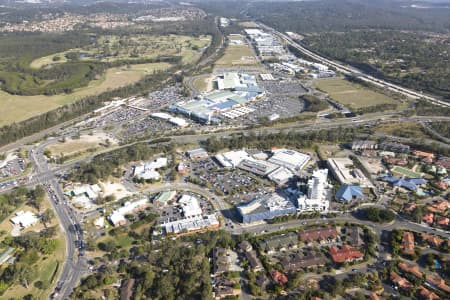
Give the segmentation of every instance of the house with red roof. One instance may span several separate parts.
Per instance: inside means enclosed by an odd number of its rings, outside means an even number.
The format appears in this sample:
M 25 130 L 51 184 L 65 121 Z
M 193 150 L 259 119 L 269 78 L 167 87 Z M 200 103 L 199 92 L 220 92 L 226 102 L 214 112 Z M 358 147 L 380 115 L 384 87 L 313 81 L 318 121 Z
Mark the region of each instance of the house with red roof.
M 404 231 L 403 233 L 402 240 L 402 244 L 400 245 L 400 249 L 403 250 L 404 253 L 409 254 L 414 254 L 415 252 L 414 236 L 412 232 Z
M 405 272 L 412 274 L 417 277 L 420 278 L 422 278 L 422 273 L 421 273 L 418 265 L 405 263 L 406 262 L 400 262 L 398 265 L 399 269 L 400 269 Z
M 340 249 L 335 246 L 330 247 L 330 254 L 332 258 L 333 262 L 338 263 L 349 262 L 362 259 L 363 258 L 363 254 L 357 248 L 348 246 L 349 245 L 343 245 Z
M 450 218 L 441 216 L 439 216 L 437 220 L 437 224 L 443 226 L 448 226 L 450 222 Z
M 270 274 L 274 282 L 275 282 L 282 285 L 286 284 L 288 281 L 288 279 L 286 275 L 278 271 L 274 270 L 275 271 L 270 272 Z
M 434 214 L 430 212 L 423 214 L 422 220 L 426 223 L 430 225 L 432 225 L 434 221 Z
M 432 246 L 439 247 L 444 241 L 444 240 L 437 236 L 427 234 L 423 233 L 421 233 L 421 236 L 423 240 Z
M 404 290 L 409 290 L 413 288 L 413 284 L 412 284 L 406 279 L 402 277 L 396 273 L 392 271 L 390 274 L 390 278 L 393 283 L 399 287 Z
M 438 295 L 422 286 L 421 285 L 418 289 L 417 293 L 420 300 L 435 300 L 440 299 Z
M 427 283 L 447 293 L 450 293 L 450 286 L 446 284 L 445 280 L 438 275 L 430 276 L 432 275 L 427 275 L 425 280 L 426 280 Z

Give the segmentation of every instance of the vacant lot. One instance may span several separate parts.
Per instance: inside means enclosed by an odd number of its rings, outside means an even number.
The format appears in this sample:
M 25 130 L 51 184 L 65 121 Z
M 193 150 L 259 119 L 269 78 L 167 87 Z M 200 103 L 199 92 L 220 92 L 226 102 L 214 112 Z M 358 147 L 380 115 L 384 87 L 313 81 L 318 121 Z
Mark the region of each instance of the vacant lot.
M 198 77 L 194 79 L 192 83 L 197 90 L 201 92 L 207 92 L 212 90 L 213 88 L 213 81 L 212 83 L 213 76 L 209 75 L 211 74 L 207 74 Z
M 423 138 L 429 138 L 425 132 L 424 132 L 423 128 L 420 124 L 411 122 L 403 122 L 401 123 L 395 123 L 383 124 L 379 125 L 375 128 L 375 132 L 379 134 L 395 136 L 403 137 L 408 138 L 414 138 L 418 139 Z
M 69 139 L 64 142 L 58 142 L 47 147 L 53 156 L 67 156 L 87 151 L 89 149 L 94 149 L 102 146 L 113 145 L 117 142 L 106 135 L 102 133 L 92 135 L 84 135 L 77 139 Z
M 319 79 L 314 84 L 315 87 L 329 94 L 332 99 L 344 105 L 355 109 L 373 106 L 383 104 L 389 104 L 396 103 L 393 99 L 383 94 L 374 91 L 357 84 L 355 84 L 343 79 Z
M 81 88 L 70 94 L 66 94 L 50 96 L 41 95 L 33 96 L 26 96 L 10 95 L 0 90 L 0 121 L 0 126 L 6 125 L 24 120 L 56 108 L 63 105 L 79 100 L 87 96 L 99 94 L 108 90 L 117 88 L 132 84 L 138 81 L 146 75 L 148 75 L 157 70 L 167 69 L 170 65 L 166 63 L 156 63 L 152 64 L 145 64 L 131 65 L 129 68 L 125 67 L 109 69 L 101 78 L 90 82 L 89 86 Z
M 215 67 L 218 68 L 243 67 L 254 66 L 258 66 L 259 63 L 252 50 L 248 45 L 229 45 L 226 49 L 224 55 L 215 63 Z

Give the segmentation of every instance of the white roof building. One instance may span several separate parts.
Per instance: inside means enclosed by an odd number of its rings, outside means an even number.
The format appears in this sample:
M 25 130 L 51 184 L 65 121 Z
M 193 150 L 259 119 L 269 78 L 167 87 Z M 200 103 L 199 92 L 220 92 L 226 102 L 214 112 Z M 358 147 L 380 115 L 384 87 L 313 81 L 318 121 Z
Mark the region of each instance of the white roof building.
M 235 168 L 245 159 L 250 159 L 250 157 L 248 153 L 244 150 L 240 150 L 238 151 L 232 151 L 224 153 L 218 154 L 215 157 L 222 166 L 226 168 Z
M 202 210 L 199 204 L 198 199 L 192 196 L 184 194 L 178 201 L 183 211 L 183 214 L 185 218 L 189 218 L 197 216 L 201 216 L 202 212 Z
M 205 228 L 214 227 L 218 227 L 220 224 L 215 213 L 210 215 L 203 216 L 196 216 L 192 218 L 179 220 L 162 224 L 167 234 L 171 233 L 176 234 L 180 234 L 178 233 L 200 230 Z
M 273 156 L 268 161 L 278 165 L 283 166 L 289 169 L 294 172 L 301 170 L 308 162 L 310 160 L 310 156 L 293 150 L 285 149 L 279 149 L 273 151 Z
M 131 202 L 127 202 L 121 207 L 113 211 L 109 217 L 108 217 L 111 222 L 114 226 L 118 226 L 122 225 L 126 223 L 125 215 L 132 213 L 136 211 L 141 210 L 147 206 L 148 202 L 147 198 L 144 198 L 137 201 Z
M 336 179 L 342 184 L 350 184 L 348 185 L 357 184 L 363 187 L 371 187 L 373 186 L 369 179 L 366 177 L 360 169 L 354 167 L 354 163 L 350 158 L 346 157 L 340 157 L 338 158 L 330 158 L 327 160 L 327 164 L 330 170 Z
M 27 212 L 22 211 L 18 211 L 20 212 L 17 212 L 15 217 L 11 218 L 11 222 L 15 225 L 18 225 L 22 227 L 22 228 L 26 228 L 31 226 L 38 222 L 38 218 L 30 211 L 25 211 Z
M 268 178 L 274 182 L 278 185 L 282 185 L 289 181 L 289 179 L 293 177 L 295 175 L 290 170 L 284 167 L 280 167 L 278 168 L 268 175 Z
M 302 195 L 297 199 L 299 211 L 327 211 L 329 210 L 331 195 L 331 185 L 329 185 L 327 181 L 328 171 L 327 169 L 321 169 L 314 172 L 312 178 L 308 182 L 308 188 L 307 195 Z
M 152 179 L 157 180 L 160 178 L 160 174 L 156 170 L 164 167 L 167 166 L 168 161 L 167 158 L 158 158 L 155 160 L 150 162 L 146 162 L 140 165 L 135 166 L 134 169 L 133 175 L 139 179 L 150 180 Z

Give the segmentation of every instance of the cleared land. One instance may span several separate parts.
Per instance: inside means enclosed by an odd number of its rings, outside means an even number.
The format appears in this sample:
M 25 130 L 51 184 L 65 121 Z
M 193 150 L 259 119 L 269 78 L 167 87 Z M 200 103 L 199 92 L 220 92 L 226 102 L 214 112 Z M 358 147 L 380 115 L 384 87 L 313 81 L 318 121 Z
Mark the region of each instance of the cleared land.
M 391 123 L 378 125 L 375 129 L 375 133 L 386 135 L 396 136 L 408 138 L 414 138 L 418 139 L 423 138 L 429 138 L 424 131 L 421 125 L 417 123 L 409 122 L 404 122 L 400 123 Z
M 64 142 L 59 142 L 51 145 L 47 147 L 53 156 L 60 156 L 62 155 L 67 156 L 72 155 L 78 153 L 84 152 L 90 149 L 94 149 L 102 146 L 113 145 L 117 142 L 103 133 L 98 133 L 94 135 L 84 135 L 77 139 L 69 139 Z
M 50 96 L 41 95 L 33 96 L 25 96 L 13 95 L 0 91 L 0 122 L 0 126 L 6 125 L 24 120 L 56 108 L 63 105 L 77 101 L 87 96 L 99 94 L 108 90 L 117 88 L 132 84 L 142 79 L 145 75 L 149 75 L 154 71 L 166 69 L 171 65 L 166 63 L 155 63 L 151 64 L 142 64 L 132 65 L 128 68 L 124 67 L 108 69 L 106 73 L 100 78 L 91 82 L 88 86 L 76 90 L 70 94 L 66 94 Z
M 249 21 L 245 22 L 240 22 L 239 25 L 246 28 L 259 28 L 259 25 L 256 23 L 252 21 Z
M 212 90 L 213 88 L 213 81 L 212 83 L 213 76 L 209 75 L 203 75 L 196 78 L 192 82 L 194 86 L 198 91 L 203 92 L 207 92 Z
M 343 79 L 321 79 L 314 82 L 315 87 L 329 94 L 332 99 L 344 105 L 355 109 L 373 106 L 383 104 L 392 104 L 399 103 L 385 95 L 369 89 L 357 84 L 355 84 Z
M 215 68 L 226 68 L 239 67 L 258 66 L 259 63 L 252 50 L 249 45 L 229 45 L 225 50 L 224 55 L 217 60 L 215 64 Z
M 30 63 L 30 67 L 37 69 L 51 65 L 64 63 L 68 61 L 66 55 L 72 52 L 78 53 L 80 61 L 87 61 L 110 62 L 124 60 L 135 60 L 156 58 L 162 55 L 168 56 L 173 55 L 183 57 L 183 63 L 191 63 L 202 54 L 201 49 L 208 46 L 211 40 L 211 36 L 203 36 L 197 37 L 178 35 L 157 36 L 151 35 L 118 36 L 116 35 L 106 35 L 99 38 L 91 45 L 81 48 L 76 48 L 35 59 Z
M 413 178 L 417 178 L 421 177 L 422 174 L 417 172 L 415 172 L 409 169 L 398 166 L 394 166 L 396 167 L 392 168 L 392 172 L 395 173 L 408 177 Z

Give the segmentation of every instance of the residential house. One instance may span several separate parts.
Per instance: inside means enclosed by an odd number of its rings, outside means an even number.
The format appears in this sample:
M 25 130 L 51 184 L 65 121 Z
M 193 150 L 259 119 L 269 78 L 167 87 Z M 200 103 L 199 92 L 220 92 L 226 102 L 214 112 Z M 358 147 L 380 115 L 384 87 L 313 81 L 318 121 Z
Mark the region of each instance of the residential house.
M 425 213 L 422 218 L 423 221 L 428 224 L 431 225 L 434 223 L 434 214 L 430 212 L 426 213 Z
M 402 238 L 402 242 L 400 246 L 400 249 L 402 249 L 404 253 L 409 254 L 413 254 L 415 253 L 414 236 L 412 232 L 404 231 L 403 234 Z
M 305 255 L 302 253 L 291 253 L 282 258 L 280 262 L 282 267 L 285 272 L 297 271 L 304 268 L 315 266 L 324 266 L 327 262 L 326 257 L 320 253 L 316 253 L 310 252 Z
M 439 216 L 437 220 L 437 224 L 443 226 L 448 226 L 450 222 L 450 219 L 447 217 Z
M 362 231 L 360 227 L 346 227 L 346 229 L 347 237 L 346 242 L 352 246 L 357 247 L 363 246 L 364 242 L 362 238 Z
M 319 242 L 336 240 L 338 233 L 335 227 L 325 227 L 327 228 L 312 229 L 301 231 L 299 233 L 299 240 L 305 243 Z
M 135 282 L 135 279 L 131 278 L 132 279 L 128 279 L 124 280 L 120 289 L 120 300 L 131 300 L 133 295 L 133 290 Z
M 254 272 L 258 272 L 263 270 L 263 266 L 261 262 L 257 256 L 256 252 L 253 250 L 245 253 L 246 257 L 249 262 L 251 268 Z
M 385 300 L 383 299 L 385 298 L 381 297 L 374 292 L 371 292 L 369 296 L 370 299 L 373 300 Z
M 298 244 L 298 239 L 297 234 L 291 232 L 285 234 L 273 236 L 265 239 L 264 240 L 259 242 L 259 244 L 264 251 L 269 254 L 273 253 L 276 251 L 284 251 L 288 249 L 293 249 L 297 248 Z
M 400 288 L 404 290 L 411 290 L 414 286 L 406 279 L 402 277 L 396 273 L 392 271 L 390 274 L 390 278 L 392 282 Z
M 348 246 L 349 245 L 344 245 L 340 249 L 335 246 L 330 247 L 330 254 L 332 258 L 333 262 L 337 263 L 352 262 L 350 261 L 360 260 L 363 258 L 363 254 L 356 248 Z
M 422 273 L 421 273 L 418 265 L 405 263 L 406 262 L 400 262 L 398 265 L 398 266 L 402 271 L 413 274 L 414 275 L 419 278 L 422 278 Z
M 420 300 L 436 300 L 441 298 L 438 295 L 422 286 L 421 285 L 418 289 L 417 293 Z
M 424 242 L 426 242 L 432 246 L 437 247 L 439 247 L 444 241 L 444 240 L 437 236 L 433 235 L 425 234 L 426 233 L 421 233 L 421 237 Z
M 288 279 L 286 275 L 278 271 L 274 270 L 270 272 L 272 279 L 275 283 L 283 285 L 287 283 L 288 281 Z
M 438 275 L 432 275 L 434 276 L 428 275 L 426 277 L 426 283 L 430 284 L 430 285 L 447 293 L 450 293 L 450 286 L 446 284 L 445 280 Z

